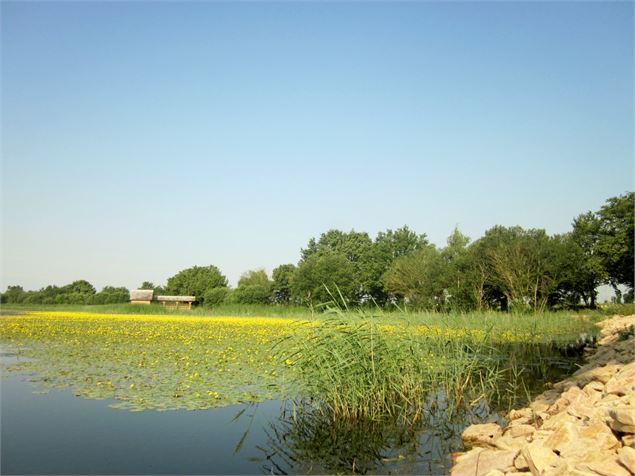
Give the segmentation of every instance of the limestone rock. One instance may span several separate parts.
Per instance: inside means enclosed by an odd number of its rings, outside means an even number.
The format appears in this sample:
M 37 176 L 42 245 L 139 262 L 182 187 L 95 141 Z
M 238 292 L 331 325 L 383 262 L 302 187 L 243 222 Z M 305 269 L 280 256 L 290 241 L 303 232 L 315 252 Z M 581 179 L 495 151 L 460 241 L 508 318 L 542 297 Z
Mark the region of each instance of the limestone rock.
M 631 472 L 619 463 L 615 456 L 610 456 L 600 461 L 593 461 L 595 462 L 577 464 L 575 468 L 582 471 L 586 471 L 593 474 L 604 476 L 631 476 Z
M 520 471 L 529 471 L 529 466 L 526 459 L 525 458 L 522 454 L 518 454 L 514 461 L 514 467 Z
M 536 431 L 536 428 L 534 426 L 526 424 L 520 424 L 518 425 L 511 426 L 505 429 L 504 434 L 512 437 L 529 436 L 533 435 Z
M 553 433 L 548 439 L 544 441 L 544 446 L 554 451 L 553 452 L 570 461 L 577 461 L 588 462 L 595 461 L 598 455 L 604 452 L 610 452 L 619 446 L 619 442 L 610 429 L 603 422 L 596 422 L 591 425 L 582 427 L 578 424 L 568 423 L 564 425 Z
M 618 450 L 618 461 L 626 468 L 632 473 L 635 474 L 635 450 L 631 447 L 626 446 Z
M 545 473 L 548 470 L 554 469 L 560 465 L 560 457 L 550 449 L 544 446 L 541 441 L 533 441 L 521 450 L 522 455 L 526 461 L 531 472 L 538 475 Z
M 462 435 L 462 440 L 466 447 L 490 447 L 494 445 L 494 441 L 502 435 L 502 429 L 498 424 L 492 423 L 485 424 L 480 424 L 472 425 L 465 429 Z
M 610 420 L 609 423 L 610 427 L 615 431 L 621 433 L 635 434 L 635 425 L 625 425 L 615 420 Z
M 622 436 L 621 440 L 624 447 L 625 446 L 635 448 L 635 435 L 629 434 L 625 434 L 627 435 Z
M 635 425 L 635 407 L 622 407 L 615 409 L 609 411 L 609 416 L 618 422 L 624 425 Z
M 515 470 L 514 460 L 519 451 L 503 451 L 490 449 L 476 448 L 458 457 L 454 466 L 451 471 L 451 476 L 484 476 L 493 471 L 498 470 L 504 473 Z

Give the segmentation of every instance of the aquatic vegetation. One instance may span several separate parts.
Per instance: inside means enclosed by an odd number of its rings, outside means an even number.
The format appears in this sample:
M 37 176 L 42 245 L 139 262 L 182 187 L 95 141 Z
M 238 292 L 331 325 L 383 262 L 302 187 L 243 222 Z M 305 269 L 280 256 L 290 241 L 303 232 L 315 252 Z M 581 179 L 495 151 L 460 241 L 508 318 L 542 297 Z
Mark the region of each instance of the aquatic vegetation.
M 525 349 L 526 357 L 537 353 L 538 346 L 554 340 L 569 339 L 592 324 L 582 320 L 560 317 L 554 319 L 479 315 L 461 315 L 446 317 L 435 315 L 392 316 L 345 312 L 336 315 L 322 314 L 319 319 L 294 320 L 290 318 L 143 314 L 32 311 L 19 315 L 0 316 L 0 345 L 18 354 L 19 362 L 8 369 L 26 372 L 29 379 L 45 387 L 71 387 L 76 395 L 88 398 L 116 399 L 114 406 L 131 410 L 203 409 L 244 402 L 307 397 L 333 410 L 333 415 L 374 419 L 384 415 L 406 415 L 410 419 L 420 419 L 428 395 L 441 389 L 457 403 L 466 395 L 478 396 L 486 393 L 505 394 L 497 384 L 509 368 L 509 346 L 517 353 L 519 348 Z
M 282 366 L 270 353 L 271 341 L 289 332 L 290 320 L 281 318 L 191 317 L 184 316 L 124 315 L 58 312 L 32 312 L 21 316 L 4 316 L 0 321 L 1 342 L 29 359 L 12 368 L 30 372 L 33 380 L 46 386 L 57 387 L 71 386 L 76 394 L 88 398 L 114 398 L 120 401 L 116 406 L 132 410 L 153 409 L 200 409 L 246 401 L 280 398 L 287 384 L 280 374 Z

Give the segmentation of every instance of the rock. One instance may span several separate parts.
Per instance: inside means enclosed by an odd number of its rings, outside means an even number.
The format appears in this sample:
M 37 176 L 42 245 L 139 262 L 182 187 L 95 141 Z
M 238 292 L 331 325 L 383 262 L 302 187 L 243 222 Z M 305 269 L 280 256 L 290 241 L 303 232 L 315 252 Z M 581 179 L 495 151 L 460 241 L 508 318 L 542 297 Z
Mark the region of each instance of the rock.
M 522 449 L 521 453 L 525 460 L 532 474 L 538 475 L 542 474 L 548 470 L 552 470 L 560 465 L 560 458 L 551 449 L 544 446 L 541 441 L 534 441 Z
M 502 471 L 495 469 L 486 474 L 485 476 L 505 476 L 505 472 L 504 474 Z
M 517 425 L 511 426 L 505 429 L 504 434 L 509 435 L 514 438 L 522 436 L 531 436 L 536 432 L 536 428 L 534 426 L 526 424 L 521 424 Z
M 632 473 L 635 474 L 635 450 L 631 447 L 626 446 L 619 449 L 618 452 L 618 461 L 626 468 Z
M 519 453 L 516 458 L 515 457 L 514 464 L 515 468 L 519 470 L 520 471 L 529 471 L 529 466 L 525 458 L 522 454 Z
M 586 471 L 592 474 L 604 476 L 631 476 L 631 472 L 619 463 L 615 456 L 609 456 L 600 461 L 596 461 L 588 463 L 582 463 L 575 465 L 575 468 L 582 471 Z
M 515 470 L 514 460 L 519 451 L 503 451 L 490 449 L 476 448 L 457 458 L 455 465 L 451 471 L 451 475 L 456 476 L 484 476 L 493 471 L 497 470 L 504 473 Z
M 625 425 L 619 422 L 614 420 L 610 420 L 609 423 L 610 427 L 615 431 L 621 433 L 635 434 L 635 425 Z
M 605 392 L 608 394 L 624 395 L 635 391 L 635 364 L 630 364 L 625 366 L 608 381 L 605 386 Z
M 462 440 L 466 447 L 489 447 L 493 446 L 496 439 L 502 435 L 502 429 L 498 424 L 492 423 L 485 424 L 480 424 L 472 425 L 465 429 L 462 435 Z
M 548 439 L 544 441 L 544 446 L 552 450 L 557 454 L 565 458 L 572 458 L 585 461 L 593 460 L 595 456 L 600 452 L 613 450 L 619 446 L 619 442 L 607 425 L 601 422 L 596 422 L 588 426 L 582 426 L 572 423 L 566 423 L 555 431 Z
M 524 409 L 517 410 L 513 410 L 513 409 L 509 412 L 507 416 L 508 420 L 510 420 L 510 425 L 515 420 L 517 420 L 521 418 L 526 418 L 531 419 L 533 415 L 532 410 L 529 408 L 522 408 Z
M 625 434 L 627 435 L 622 436 L 621 440 L 624 447 L 625 446 L 635 448 L 635 435 L 629 434 Z
M 635 425 L 635 407 L 623 407 L 615 409 L 609 411 L 609 416 L 618 422 L 624 425 Z
M 614 376 L 621 367 L 619 364 L 611 364 L 600 367 L 597 367 L 597 364 L 588 364 L 584 366 L 576 372 L 574 374 L 580 386 L 585 387 L 588 383 L 596 381 L 605 384 Z
M 561 412 L 551 417 L 547 420 L 543 422 L 541 429 L 546 430 L 556 430 L 561 427 L 566 423 L 574 423 L 579 420 L 575 417 L 570 415 L 566 412 Z

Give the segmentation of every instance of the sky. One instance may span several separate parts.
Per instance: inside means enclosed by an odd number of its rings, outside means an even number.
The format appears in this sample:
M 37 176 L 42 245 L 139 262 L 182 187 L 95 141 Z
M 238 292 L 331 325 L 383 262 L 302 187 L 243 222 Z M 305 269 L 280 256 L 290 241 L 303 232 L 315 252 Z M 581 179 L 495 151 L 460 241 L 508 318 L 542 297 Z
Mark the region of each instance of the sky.
M 441 247 L 455 226 L 474 240 L 495 224 L 545 229 L 550 233 L 568 232 L 575 215 L 600 208 L 606 199 L 633 189 L 633 72 L 634 6 L 632 2 L 79 2 L 2 2 L 0 6 L 2 71 L 2 286 L 21 285 L 27 290 L 86 278 L 98 288 L 108 285 L 136 287 L 146 280 L 159 284 L 185 267 L 214 264 L 235 284 L 243 271 L 297 262 L 308 240 L 332 228 L 375 233 L 407 225 Z

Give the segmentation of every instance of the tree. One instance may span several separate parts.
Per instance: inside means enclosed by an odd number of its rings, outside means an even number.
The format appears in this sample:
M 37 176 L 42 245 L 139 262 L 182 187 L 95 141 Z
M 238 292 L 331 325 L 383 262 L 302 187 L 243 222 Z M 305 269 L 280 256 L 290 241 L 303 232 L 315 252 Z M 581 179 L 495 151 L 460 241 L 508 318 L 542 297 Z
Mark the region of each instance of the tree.
M 229 288 L 223 287 L 215 287 L 207 290 L 204 295 L 204 302 L 206 306 L 211 307 L 222 304 L 224 302 L 225 302 L 230 292 Z
M 368 234 L 364 232 L 357 232 L 353 231 L 346 233 L 339 230 L 332 229 L 321 235 L 319 240 L 311 239 L 306 249 L 301 250 L 301 263 L 312 257 L 336 254 L 346 259 L 351 266 L 353 281 L 350 292 L 347 297 L 351 303 L 357 304 L 370 296 L 371 291 L 370 281 L 373 275 L 370 268 L 372 259 L 372 249 L 373 243 Z
M 106 304 L 121 303 L 128 302 L 130 298 L 128 289 L 124 287 L 118 287 L 106 286 L 98 293 L 93 296 L 92 303 L 95 304 Z
M 211 265 L 206 267 L 195 266 L 181 271 L 167 280 L 166 290 L 169 294 L 180 295 L 194 295 L 200 303 L 204 303 L 204 295 L 207 290 L 219 287 L 227 287 L 227 279 L 216 266 Z
M 292 284 L 297 268 L 294 264 L 283 264 L 274 269 L 272 273 L 273 281 L 272 290 L 273 302 L 279 304 L 288 304 L 290 301 L 292 293 Z
M 620 196 L 609 198 L 606 203 L 597 214 L 600 223 L 599 230 L 598 250 L 607 273 L 609 282 L 617 292 L 620 284 L 633 289 L 634 285 L 634 250 L 635 230 L 634 226 L 635 216 L 635 194 L 631 192 Z
M 474 308 L 475 304 L 474 295 L 470 281 L 470 269 L 471 265 L 469 257 L 468 245 L 471 239 L 464 235 L 456 227 L 448 238 L 446 247 L 441 250 L 441 257 L 445 264 L 445 270 L 444 281 L 448 295 L 448 305 L 455 310 L 465 311 Z
M 315 253 L 300 262 L 292 284 L 293 296 L 301 302 L 312 305 L 330 302 L 336 297 L 337 299 L 340 292 L 346 303 L 356 303 L 358 287 L 353 263 L 343 254 L 331 251 L 332 252 Z
M 576 247 L 569 250 L 570 259 L 563 265 L 569 268 L 575 266 L 575 270 L 569 272 L 574 272 L 578 275 L 569 282 L 587 305 L 594 307 L 597 295 L 596 288 L 607 280 L 607 274 L 602 256 L 599 251 L 599 244 L 601 237 L 601 222 L 593 212 L 587 212 L 574 219 L 572 231 L 570 237 Z M 572 264 L 571 261 L 577 261 L 577 266 Z
M 412 231 L 406 225 L 394 231 L 389 229 L 384 232 L 379 232 L 374 240 L 369 259 L 367 259 L 363 270 L 364 271 L 363 278 L 364 287 L 373 300 L 379 304 L 385 304 L 389 296 L 389 294 L 385 288 L 382 277 L 386 272 L 395 259 L 408 255 L 427 246 L 429 244 L 425 234 L 419 235 Z
M 22 286 L 14 285 L 12 286 L 8 286 L 7 290 L 2 294 L 1 302 L 3 303 L 14 304 L 23 302 L 26 297 L 26 294 Z
M 238 285 L 233 294 L 233 298 L 234 302 L 242 304 L 266 304 L 270 302 L 272 297 L 272 283 L 263 269 L 249 271 L 243 274 L 239 280 Z
M 486 232 L 479 242 L 485 277 L 485 284 L 499 289 L 505 296 L 507 305 L 517 310 L 531 309 L 535 311 L 544 309 L 548 301 L 548 297 L 555 287 L 556 281 L 552 264 L 552 249 L 549 238 L 545 231 L 536 229 L 526 230 L 518 226 L 508 228 L 497 225 Z
M 447 265 L 440 253 L 433 245 L 429 245 L 417 251 L 395 259 L 383 278 L 386 288 L 393 296 L 417 308 L 441 310 L 445 303 L 447 296 L 446 289 Z

